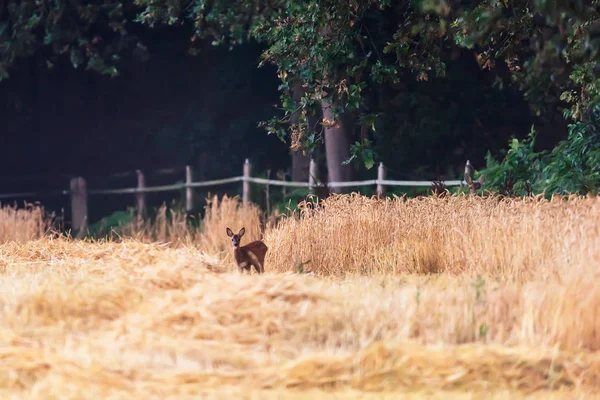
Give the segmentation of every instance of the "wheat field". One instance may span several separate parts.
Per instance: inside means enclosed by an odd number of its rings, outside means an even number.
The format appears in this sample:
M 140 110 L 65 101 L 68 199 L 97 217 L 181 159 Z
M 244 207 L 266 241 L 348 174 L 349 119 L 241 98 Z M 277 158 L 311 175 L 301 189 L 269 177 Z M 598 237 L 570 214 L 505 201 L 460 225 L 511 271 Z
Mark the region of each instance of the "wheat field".
M 517 200 L 463 196 L 378 200 L 354 194 L 328 197 L 319 208 L 307 207 L 278 220 L 265 218 L 256 207 L 242 207 L 236 198 L 211 199 L 200 230 L 188 229 L 177 217 L 117 240 L 77 240 L 51 233 L 39 208 L 0 211 L 0 397 L 8 399 L 157 399 L 202 398 L 270 399 L 525 398 L 596 398 L 600 392 L 600 199 L 583 197 Z M 226 226 L 238 231 L 244 225 L 248 232 L 241 243 L 262 238 L 269 247 L 264 275 L 239 274 L 232 260 Z

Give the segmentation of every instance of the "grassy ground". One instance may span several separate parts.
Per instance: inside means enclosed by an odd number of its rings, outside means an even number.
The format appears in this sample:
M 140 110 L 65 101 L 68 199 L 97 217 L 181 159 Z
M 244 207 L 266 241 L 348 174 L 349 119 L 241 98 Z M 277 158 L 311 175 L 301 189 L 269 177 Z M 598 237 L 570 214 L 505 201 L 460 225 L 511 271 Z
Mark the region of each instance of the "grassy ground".
M 259 212 L 254 208 L 240 208 L 234 199 L 213 200 L 201 232 L 189 232 L 178 220 L 138 231 L 135 239 L 89 242 L 47 237 L 44 223 L 35 225 L 22 215 L 24 233 L 0 237 L 0 392 L 1 398 L 199 398 L 286 399 L 330 398 L 359 399 L 415 398 L 590 398 L 600 390 L 600 256 L 600 201 L 593 199 L 506 201 L 467 198 L 376 201 L 358 196 L 328 198 L 323 208 L 287 218 L 266 229 L 264 238 L 269 247 L 265 275 L 240 275 L 233 266 L 225 227 L 248 229 L 242 243 L 261 237 Z M 32 221 L 41 219 L 35 210 L 29 210 Z M 298 274 L 298 264 L 305 262 L 305 273 Z M 159 243 L 160 235 L 172 243 Z

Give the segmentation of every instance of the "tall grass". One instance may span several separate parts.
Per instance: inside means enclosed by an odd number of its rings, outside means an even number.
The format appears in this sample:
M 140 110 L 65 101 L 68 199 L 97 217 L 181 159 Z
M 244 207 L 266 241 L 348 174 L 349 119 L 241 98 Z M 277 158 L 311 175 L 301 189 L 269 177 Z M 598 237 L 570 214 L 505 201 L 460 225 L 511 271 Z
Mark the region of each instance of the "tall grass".
M 193 245 L 206 252 L 228 258 L 231 248 L 230 238 L 226 234 L 226 228 L 228 227 L 237 232 L 243 227 L 247 228 L 243 241 L 251 241 L 261 239 L 262 235 L 261 223 L 262 211 L 255 205 L 242 205 L 239 196 L 231 197 L 225 195 L 220 199 L 216 196 L 206 198 L 205 214 L 203 220 L 198 216 L 188 216 L 184 211 L 168 207 L 164 204 L 158 208 L 152 218 L 140 222 L 135 218 L 120 228 L 118 234 L 109 235 L 111 240 L 118 238 L 131 238 L 146 243 L 158 242 L 168 244 L 172 246 L 189 246 Z
M 0 205 L 0 243 L 4 243 L 13 241 L 20 243 L 40 238 L 48 232 L 52 225 L 52 217 L 46 214 L 42 206 L 34 204 L 25 204 L 25 208 L 20 208 L 16 206 L 4 205 Z
M 589 393 L 599 386 L 600 368 L 598 316 L 600 300 L 597 282 L 582 275 L 579 281 L 525 284 L 488 282 L 475 285 L 469 279 L 445 275 L 424 279 L 356 277 L 342 281 L 295 274 L 242 275 L 219 269 L 220 259 L 207 256 L 193 247 L 174 248 L 130 240 L 90 243 L 60 239 L 43 239 L 20 244 L 4 244 L 0 269 L 0 360 L 0 395 L 4 398 L 155 398 L 179 398 L 210 393 L 239 393 L 242 398 L 257 390 L 277 390 L 284 399 L 290 390 L 393 392 L 409 391 L 482 390 L 488 392 L 504 390 L 514 395 L 543 390 Z
M 7 241 L 2 246 L 0 269 L 0 395 L 4 398 L 180 398 L 187 397 L 286 398 L 299 391 L 319 390 L 311 396 L 326 398 L 329 391 L 361 393 L 367 392 L 392 393 L 420 390 L 431 392 L 454 390 L 506 391 L 508 399 L 540 391 L 567 393 L 565 397 L 588 394 L 600 387 L 600 250 L 598 233 L 599 203 L 597 199 L 514 200 L 460 196 L 439 198 L 376 200 L 355 194 L 328 197 L 318 209 L 306 209 L 267 228 L 264 239 L 268 246 L 265 275 L 239 275 L 231 264 L 230 242 L 224 228 L 248 230 L 242 244 L 261 237 L 261 212 L 253 206 L 242 206 L 237 198 L 210 198 L 205 219 L 197 230 L 171 214 L 145 230 L 131 231 L 144 239 L 88 242 L 48 237 L 23 242 Z M 310 261 L 305 267 L 314 274 L 296 274 L 298 263 Z
M 231 240 L 226 234 L 226 228 L 229 227 L 236 233 L 243 227 L 245 227 L 245 232 L 242 244 L 262 238 L 261 220 L 262 214 L 259 208 L 254 205 L 242 205 L 239 200 L 239 197 L 230 198 L 225 196 L 220 200 L 215 196 L 211 199 L 207 199 L 206 213 L 202 223 L 201 235 L 200 233 L 198 244 L 201 249 L 212 254 L 227 254 L 231 253 Z
M 467 273 L 486 274 L 500 279 L 521 281 L 581 269 L 597 271 L 600 266 L 600 199 L 575 197 L 568 200 L 556 197 L 549 201 L 541 198 L 519 199 L 503 199 L 496 197 L 449 196 L 445 198 L 426 197 L 410 199 L 398 198 L 381 200 L 354 194 L 333 196 L 324 200 L 321 207 L 311 208 L 304 206 L 301 210 L 266 232 L 265 240 L 270 248 L 265 262 L 267 271 L 293 271 L 298 263 L 310 262 L 305 266 L 318 275 L 371 274 L 456 274 Z

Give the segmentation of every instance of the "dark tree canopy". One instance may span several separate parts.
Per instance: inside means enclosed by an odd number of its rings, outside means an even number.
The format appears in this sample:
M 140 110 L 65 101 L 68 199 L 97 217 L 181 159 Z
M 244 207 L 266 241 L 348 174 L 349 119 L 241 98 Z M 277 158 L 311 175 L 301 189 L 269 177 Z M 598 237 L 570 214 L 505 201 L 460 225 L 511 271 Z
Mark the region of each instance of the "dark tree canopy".
M 36 55 L 44 58 L 50 68 L 61 58 L 67 58 L 75 68 L 80 67 L 115 76 L 118 72 L 115 65 L 123 51 L 129 51 L 143 58 L 145 48 L 135 37 L 128 32 L 129 19 L 136 14 L 130 2 L 111 0 L 92 1 L 8 0 L 2 0 L 0 4 L 0 80 L 9 77 L 11 67 L 18 58 Z
M 561 112 L 571 125 L 569 135 L 561 145 L 563 158 L 582 148 L 587 156 L 598 150 L 598 141 L 594 135 L 598 118 L 598 57 L 600 25 L 598 1 L 506 0 L 461 1 L 421 0 L 394 2 L 387 0 L 173 0 L 99 1 L 95 2 L 26 0 L 0 3 L 0 75 L 5 78 L 16 58 L 37 54 L 45 58 L 50 66 L 61 56 L 66 56 L 73 64 L 113 75 L 117 74 L 119 56 L 125 51 L 144 56 L 144 45 L 133 33 L 136 26 L 184 26 L 189 28 L 190 53 L 199 54 L 202 43 L 208 40 L 217 45 L 234 46 L 256 40 L 264 46 L 261 63 L 274 64 L 280 81 L 280 112 L 262 123 L 266 130 L 286 141 L 293 150 L 311 153 L 334 131 L 345 138 L 335 146 L 346 146 L 347 162 L 360 160 L 368 168 L 372 167 L 382 149 L 381 143 L 393 143 L 398 130 L 390 129 L 391 100 L 381 96 L 421 83 L 424 90 L 450 99 L 455 92 L 445 92 L 441 80 L 454 79 L 461 74 L 454 67 L 451 78 L 447 74 L 457 59 L 472 56 L 480 69 L 488 72 L 479 84 L 483 94 L 487 89 L 519 91 L 531 111 L 534 125 L 552 125 L 554 113 Z M 524 176 L 537 169 L 538 189 L 549 182 L 549 175 L 572 167 L 594 177 L 593 160 L 575 158 L 556 167 L 559 153 L 542 153 L 522 156 L 539 160 L 539 165 L 528 164 L 522 168 Z M 591 190 L 598 182 L 593 179 L 569 190 Z M 451 134 L 445 117 L 439 119 L 443 132 L 435 141 Z M 522 143 L 516 140 L 501 165 L 508 169 L 508 159 Z M 503 169 L 492 181 L 506 186 L 507 172 Z M 489 156 L 488 166 L 492 174 L 499 168 Z M 485 125 L 477 115 L 472 121 L 477 126 Z M 331 144 L 327 156 L 344 154 L 331 152 Z M 496 145 L 488 139 L 488 148 Z M 582 142 L 572 147 L 579 137 Z

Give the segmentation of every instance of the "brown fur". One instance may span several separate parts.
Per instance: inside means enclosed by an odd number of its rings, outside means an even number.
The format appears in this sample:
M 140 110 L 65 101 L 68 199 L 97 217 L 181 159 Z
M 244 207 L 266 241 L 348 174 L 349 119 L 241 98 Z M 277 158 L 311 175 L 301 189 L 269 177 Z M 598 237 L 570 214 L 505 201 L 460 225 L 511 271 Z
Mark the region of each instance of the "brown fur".
M 264 273 L 264 260 L 268 247 L 260 240 L 252 242 L 244 246 L 240 246 L 241 237 L 245 234 L 245 228 L 243 227 L 238 234 L 233 234 L 230 228 L 227 228 L 226 232 L 232 241 L 234 249 L 234 257 L 240 272 L 244 270 L 250 272 L 252 265 L 257 273 Z

